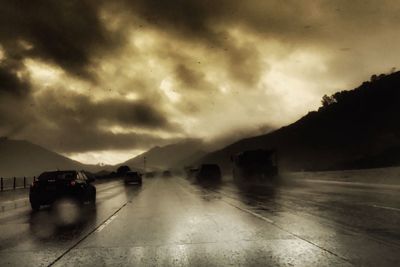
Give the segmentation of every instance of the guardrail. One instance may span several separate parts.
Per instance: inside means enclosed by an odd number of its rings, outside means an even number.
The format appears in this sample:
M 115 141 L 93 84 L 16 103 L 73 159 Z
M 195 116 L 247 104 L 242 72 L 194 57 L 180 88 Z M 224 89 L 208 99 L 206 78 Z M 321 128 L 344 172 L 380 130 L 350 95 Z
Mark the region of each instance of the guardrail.
M 33 181 L 35 177 L 7 177 L 9 178 L 0 177 L 0 191 L 11 190 L 13 190 L 23 188 L 27 188 Z

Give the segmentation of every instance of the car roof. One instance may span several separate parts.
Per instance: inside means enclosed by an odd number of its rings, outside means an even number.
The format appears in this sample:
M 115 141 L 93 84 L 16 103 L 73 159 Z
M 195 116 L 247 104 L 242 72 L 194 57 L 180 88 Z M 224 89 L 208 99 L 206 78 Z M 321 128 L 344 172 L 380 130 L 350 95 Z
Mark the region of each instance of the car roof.
M 44 174 L 74 174 L 79 172 L 75 170 L 61 170 L 63 171 L 58 170 L 56 171 L 48 171 L 41 173 Z
M 51 171 L 43 172 L 43 173 L 39 175 L 38 179 L 41 180 L 45 180 L 51 178 L 63 179 L 68 178 L 68 179 L 73 178 L 74 178 L 78 171 L 72 170 L 66 170 L 62 171 Z
M 219 167 L 218 164 L 202 164 L 201 167 Z

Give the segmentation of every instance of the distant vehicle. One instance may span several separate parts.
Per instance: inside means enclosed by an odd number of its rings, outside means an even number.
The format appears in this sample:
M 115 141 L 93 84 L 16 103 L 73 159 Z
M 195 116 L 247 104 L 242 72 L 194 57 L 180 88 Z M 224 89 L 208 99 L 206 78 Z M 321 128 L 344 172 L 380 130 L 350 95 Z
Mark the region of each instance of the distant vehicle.
M 155 177 L 156 173 L 154 172 L 146 172 L 145 175 L 146 178 L 151 178 Z
M 236 182 L 245 182 L 256 183 L 260 182 L 271 181 L 278 173 L 277 158 L 277 154 L 275 150 L 257 149 L 259 150 L 251 150 L 242 152 L 235 155 L 231 158 L 233 165 L 233 177 Z
M 185 174 L 187 178 L 191 178 L 195 177 L 199 169 L 192 166 L 185 166 L 183 169 Z
M 127 172 L 124 176 L 124 182 L 125 184 L 129 184 L 134 183 L 140 185 L 142 184 L 142 176 L 139 172 L 131 171 L 129 172 Z
M 164 177 L 171 177 L 172 175 L 171 171 L 167 170 L 163 172 L 162 175 Z
M 88 178 L 83 171 L 60 171 L 44 172 L 36 179 L 35 179 L 30 187 L 29 199 L 33 210 L 39 210 L 41 205 L 50 205 L 60 198 L 69 197 L 76 199 L 81 203 L 88 202 L 95 203 L 96 199 L 96 188 L 90 183 L 94 181 L 94 178 Z
M 197 168 L 190 168 L 187 172 L 187 177 L 190 178 L 196 177 L 196 176 L 199 171 L 199 169 Z
M 202 164 L 198 170 L 196 170 L 195 175 L 198 180 L 203 181 L 220 181 L 222 178 L 220 167 L 216 164 Z

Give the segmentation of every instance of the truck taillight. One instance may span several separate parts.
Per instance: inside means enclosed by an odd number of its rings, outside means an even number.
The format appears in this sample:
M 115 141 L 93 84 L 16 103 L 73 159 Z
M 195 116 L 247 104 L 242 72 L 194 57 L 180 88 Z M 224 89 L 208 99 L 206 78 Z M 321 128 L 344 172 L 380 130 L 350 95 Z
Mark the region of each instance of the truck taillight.
M 75 186 L 76 183 L 73 179 L 71 182 L 70 180 L 70 185 L 73 186 Z

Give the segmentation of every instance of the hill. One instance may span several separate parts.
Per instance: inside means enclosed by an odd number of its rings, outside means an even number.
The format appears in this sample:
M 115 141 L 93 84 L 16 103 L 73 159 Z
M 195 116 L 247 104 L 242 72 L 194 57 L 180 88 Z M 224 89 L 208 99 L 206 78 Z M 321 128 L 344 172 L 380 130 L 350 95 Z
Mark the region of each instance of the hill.
M 143 168 L 144 161 L 144 157 L 146 157 L 146 162 L 147 168 L 152 169 L 160 169 L 173 168 L 177 166 L 181 167 L 182 165 L 187 163 L 187 159 L 193 159 L 190 161 L 193 161 L 204 155 L 203 149 L 203 145 L 202 141 L 195 139 L 190 139 L 176 144 L 172 144 L 165 146 L 161 147 L 157 146 L 140 155 L 118 165 L 127 165 L 132 168 Z
M 17 140 L 12 140 L 2 137 L 0 140 L 0 177 L 23 176 L 36 176 L 45 170 L 66 169 L 73 169 L 94 171 L 99 168 L 99 166 L 91 165 L 86 165 L 68 158 L 27 141 Z
M 324 96 L 322 100 L 322 107 L 317 111 L 313 111 L 294 123 L 267 134 L 241 140 L 207 155 L 197 162 L 214 162 L 219 164 L 225 169 L 230 169 L 229 159 L 231 155 L 245 150 L 260 148 L 277 148 L 280 168 L 286 170 L 326 170 L 383 167 L 400 165 L 400 125 L 399 121 L 400 109 L 400 71 L 389 74 L 373 75 L 370 81 L 365 82 L 359 87 L 349 91 L 342 91 L 330 96 Z

